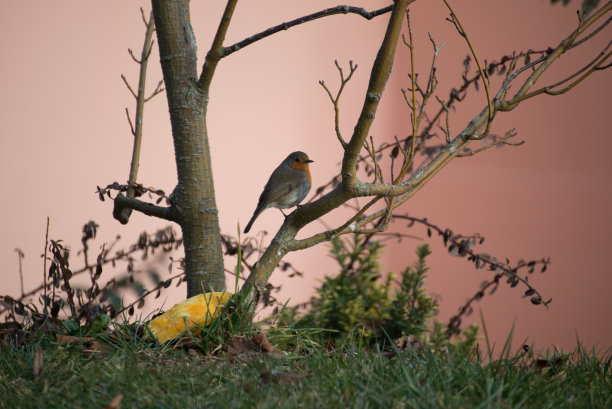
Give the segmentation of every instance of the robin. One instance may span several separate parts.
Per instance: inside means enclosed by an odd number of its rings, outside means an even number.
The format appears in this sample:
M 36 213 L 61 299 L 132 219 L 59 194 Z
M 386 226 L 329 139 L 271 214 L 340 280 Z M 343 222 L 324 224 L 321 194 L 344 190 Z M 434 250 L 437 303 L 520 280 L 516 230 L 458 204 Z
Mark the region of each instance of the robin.
M 290 154 L 272 173 L 260 196 L 258 204 L 252 217 L 244 230 L 245 234 L 249 232 L 254 221 L 264 210 L 270 207 L 275 207 L 279 209 L 290 208 L 299 204 L 306 196 L 310 190 L 311 186 L 311 177 L 309 169 L 309 163 L 313 162 L 304 152 L 298 151 Z

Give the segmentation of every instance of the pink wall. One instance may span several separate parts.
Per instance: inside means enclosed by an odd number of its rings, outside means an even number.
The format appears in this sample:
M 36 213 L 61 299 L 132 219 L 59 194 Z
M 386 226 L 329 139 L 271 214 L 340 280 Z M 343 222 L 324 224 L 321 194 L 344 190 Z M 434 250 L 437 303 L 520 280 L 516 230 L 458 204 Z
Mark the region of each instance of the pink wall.
M 136 214 L 126 227 L 111 218 L 111 204 L 97 200 L 94 186 L 127 179 L 132 142 L 123 107 L 135 104 L 118 76 L 123 72 L 134 84 L 138 71 L 125 49 L 140 50 L 144 33 L 137 6 L 150 7 L 148 2 L 99 2 L 92 8 L 78 1 L 0 3 L 0 131 L 0 172 L 2 180 L 0 259 L 4 260 L 4 278 L 0 293 L 19 295 L 15 246 L 25 250 L 24 271 L 27 290 L 39 282 L 46 215 L 51 217 L 50 235 L 78 247 L 82 223 L 94 218 L 101 226 L 98 244 L 122 234 L 126 246 L 143 230 L 151 231 L 167 224 Z M 566 96 L 539 98 L 497 118 L 493 131 L 500 134 L 514 126 L 526 143 L 522 147 L 491 150 L 472 158 L 455 160 L 405 206 L 404 211 L 465 234 L 478 232 L 487 237 L 481 251 L 513 260 L 551 256 L 553 263 L 546 274 L 531 277 L 533 284 L 554 301 L 547 312 L 520 298 L 519 289 L 503 288 L 479 304 L 493 338 L 501 342 L 516 319 L 516 342 L 527 337 L 541 347 L 553 344 L 569 349 L 577 336 L 588 345 L 612 345 L 612 327 L 608 325 L 612 284 L 607 254 L 611 245 L 609 207 L 612 198 L 609 113 L 612 100 L 610 73 L 601 71 Z M 270 172 L 289 151 L 304 150 L 315 160 L 312 168 L 315 186 L 327 182 L 336 172 L 341 150 L 334 136 L 332 108 L 317 81 L 323 79 L 331 86 L 338 84 L 333 60 L 347 66 L 350 58 L 360 66 L 343 97 L 342 130 L 350 136 L 386 17 L 369 22 L 356 16 L 337 16 L 286 31 L 247 48 L 222 61 L 213 85 L 209 121 L 217 199 L 223 231 L 231 234 L 247 222 Z M 494 59 L 513 50 L 540 49 L 555 45 L 576 26 L 575 7 L 550 6 L 547 1 L 469 0 L 454 5 L 481 58 Z M 468 51 L 449 22 L 442 2 L 418 1 L 411 13 L 417 46 L 417 68 L 423 78 L 430 63 L 431 47 L 426 34 L 428 30 L 439 44 L 446 41 L 439 58 L 440 96 L 459 83 L 460 63 Z M 170 191 L 177 182 L 165 95 L 161 95 L 145 106 L 145 136 L 139 176 L 140 182 Z M 434 251 L 428 288 L 442 298 L 440 319 L 448 319 L 489 274 L 447 254 L 436 237 L 431 240 Z M 269 0 L 239 4 L 227 40 L 228 44 L 283 21 L 336 4 L 322 1 L 292 2 Z M 408 115 L 398 88 L 408 87 L 406 50 L 401 51 L 372 133 L 378 141 L 408 132 Z M 308 299 L 317 280 L 336 271 L 324 245 L 288 257 L 307 275 L 286 281 L 279 272 L 273 280 L 284 285 L 280 298 L 300 302 Z M 193 2 L 192 20 L 202 58 L 206 52 L 223 5 Z M 580 65 L 580 58 L 592 59 L 610 37 L 610 26 L 583 51 L 566 57 L 543 80 L 550 83 Z M 413 249 L 421 240 L 408 240 L 388 246 L 386 266 L 395 271 L 414 260 Z M 472 95 L 451 118 L 452 130 L 458 132 L 483 105 L 484 95 Z M 257 221 L 252 232 L 267 229 L 272 233 L 282 220 L 278 211 L 266 211 Z M 156 49 L 149 70 L 150 88 L 161 77 Z M 171 290 L 166 306 L 184 298 L 184 288 Z M 384 1 L 359 1 L 353 3 L 372 9 L 388 4 Z M 321 225 L 315 222 L 300 234 L 301 238 L 321 230 Z M 425 230 L 408 232 L 426 239 Z

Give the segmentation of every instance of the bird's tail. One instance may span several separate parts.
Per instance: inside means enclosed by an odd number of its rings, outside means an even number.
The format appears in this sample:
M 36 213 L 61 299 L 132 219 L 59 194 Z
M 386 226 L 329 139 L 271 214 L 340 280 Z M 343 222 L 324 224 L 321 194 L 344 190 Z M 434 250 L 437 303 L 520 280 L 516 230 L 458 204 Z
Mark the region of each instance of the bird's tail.
M 243 232 L 245 234 L 249 232 L 255 219 L 255 217 L 252 217 L 250 221 L 248 223 Z
M 244 230 L 244 234 L 248 233 L 250 230 L 252 226 L 252 225 L 263 209 L 261 209 L 258 207 L 255 211 L 252 217 L 248 223 Z

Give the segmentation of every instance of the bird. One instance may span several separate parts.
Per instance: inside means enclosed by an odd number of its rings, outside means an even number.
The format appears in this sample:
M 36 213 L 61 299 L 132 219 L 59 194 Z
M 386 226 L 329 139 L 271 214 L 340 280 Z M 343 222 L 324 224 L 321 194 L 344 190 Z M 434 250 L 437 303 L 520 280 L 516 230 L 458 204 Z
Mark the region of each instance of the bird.
M 275 207 L 279 209 L 284 209 L 296 206 L 306 197 L 311 188 L 311 177 L 309 168 L 309 164 L 313 162 L 304 152 L 297 151 L 288 155 L 278 167 L 274 170 L 264 188 L 252 217 L 244 230 L 245 234 L 249 232 L 256 218 L 266 209 L 270 207 Z

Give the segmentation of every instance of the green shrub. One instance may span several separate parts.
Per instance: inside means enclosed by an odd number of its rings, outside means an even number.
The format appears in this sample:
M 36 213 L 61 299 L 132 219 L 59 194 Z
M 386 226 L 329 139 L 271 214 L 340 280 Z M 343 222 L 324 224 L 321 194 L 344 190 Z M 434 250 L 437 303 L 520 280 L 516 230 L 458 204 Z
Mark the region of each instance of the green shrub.
M 383 245 L 375 241 L 366 241 L 354 234 L 349 240 L 334 238 L 331 242 L 331 257 L 339 263 L 340 272 L 332 277 L 326 276 L 314 297 L 310 300 L 310 308 L 301 318 L 297 324 L 302 327 L 317 327 L 335 331 L 326 333 L 333 338 L 365 341 L 369 343 L 386 343 L 389 336 L 393 339 L 409 333 L 419 338 L 428 330 L 427 322 L 437 310 L 437 305 L 433 298 L 425 293 L 424 283 L 427 271 L 426 258 L 431 252 L 427 244 L 420 245 L 416 251 L 418 258 L 414 265 L 406 268 L 397 276 L 390 273 L 383 277 L 380 271 L 379 258 Z M 296 310 L 291 309 L 285 312 L 285 322 L 290 322 L 295 318 Z

